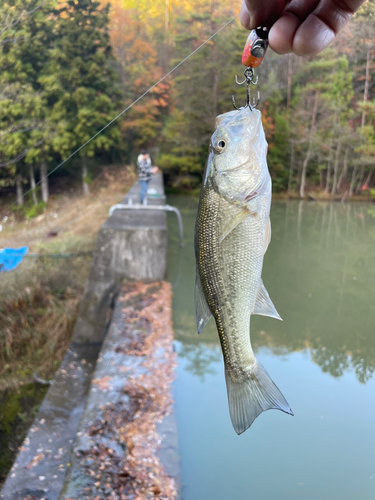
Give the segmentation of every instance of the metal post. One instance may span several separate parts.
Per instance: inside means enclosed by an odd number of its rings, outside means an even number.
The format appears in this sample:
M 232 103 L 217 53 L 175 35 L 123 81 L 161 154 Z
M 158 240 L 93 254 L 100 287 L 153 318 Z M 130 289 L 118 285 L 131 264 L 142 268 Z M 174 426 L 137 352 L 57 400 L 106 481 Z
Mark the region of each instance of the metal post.
M 146 210 L 157 211 L 159 210 L 169 212 L 174 212 L 177 217 L 179 226 L 180 242 L 180 246 L 182 249 L 184 245 L 183 224 L 182 217 L 180 211 L 175 207 L 168 205 L 159 205 L 153 206 L 136 204 L 132 205 L 116 204 L 110 208 L 109 212 L 109 216 L 112 216 L 115 210 Z

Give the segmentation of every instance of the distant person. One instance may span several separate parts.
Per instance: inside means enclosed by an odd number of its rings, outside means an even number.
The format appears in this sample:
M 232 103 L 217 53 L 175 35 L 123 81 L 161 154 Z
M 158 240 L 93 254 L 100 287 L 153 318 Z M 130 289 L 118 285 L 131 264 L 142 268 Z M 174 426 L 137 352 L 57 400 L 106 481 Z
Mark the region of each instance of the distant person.
M 292 52 L 300 56 L 317 54 L 330 44 L 345 24 L 360 7 L 364 2 L 364 0 L 279 0 L 243 0 L 241 15 L 241 24 L 248 29 L 252 29 L 258 26 L 264 26 L 270 28 L 269 39 L 271 48 L 278 54 L 283 54 Z
M 147 152 L 143 151 L 138 157 L 137 162 L 138 176 L 141 188 L 140 199 L 141 197 L 141 204 L 147 204 L 147 193 L 149 181 L 151 180 L 152 173 L 156 173 L 160 170 L 155 166 L 153 168 L 150 156 Z

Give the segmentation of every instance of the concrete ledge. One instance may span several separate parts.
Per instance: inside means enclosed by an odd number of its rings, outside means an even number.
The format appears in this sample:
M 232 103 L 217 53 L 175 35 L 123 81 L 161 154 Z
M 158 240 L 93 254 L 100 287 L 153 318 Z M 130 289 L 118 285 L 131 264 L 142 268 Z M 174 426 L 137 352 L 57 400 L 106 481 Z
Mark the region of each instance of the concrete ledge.
M 67 353 L 43 402 L 37 417 L 24 442 L 16 461 L 7 477 L 0 494 L 0 499 L 7 500 L 22 500 L 43 498 L 47 500 L 57 500 L 61 491 L 79 424 L 84 408 L 93 370 L 99 351 L 99 347 L 80 348 L 71 346 Z
M 86 407 L 80 426 L 64 488 L 59 500 L 109 499 L 118 500 L 134 498 L 176 498 L 180 476 L 176 419 L 173 413 L 173 403 L 171 395 L 171 387 L 174 377 L 175 355 L 173 351 L 173 336 L 171 318 L 171 288 L 167 282 L 151 284 L 136 283 L 124 285 L 118 298 L 111 325 L 98 360 Z

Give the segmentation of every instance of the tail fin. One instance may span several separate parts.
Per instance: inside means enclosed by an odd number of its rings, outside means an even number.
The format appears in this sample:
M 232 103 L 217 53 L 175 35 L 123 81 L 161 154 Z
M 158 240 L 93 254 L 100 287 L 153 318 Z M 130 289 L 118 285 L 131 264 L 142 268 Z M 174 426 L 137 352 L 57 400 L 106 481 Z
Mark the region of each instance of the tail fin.
M 284 397 L 259 361 L 256 360 L 250 378 L 241 383 L 236 383 L 230 378 L 229 373 L 225 369 L 228 398 L 231 420 L 234 428 L 237 434 L 241 434 L 249 428 L 257 417 L 264 411 L 271 409 L 277 409 L 293 416 L 292 410 Z

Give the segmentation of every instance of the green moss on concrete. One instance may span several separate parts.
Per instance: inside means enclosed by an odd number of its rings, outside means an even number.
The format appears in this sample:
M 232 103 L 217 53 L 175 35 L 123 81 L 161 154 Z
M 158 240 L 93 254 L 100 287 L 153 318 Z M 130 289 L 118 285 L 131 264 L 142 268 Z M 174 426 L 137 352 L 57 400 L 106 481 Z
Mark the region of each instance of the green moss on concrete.
M 29 428 L 32 424 L 40 404 L 45 396 L 48 387 L 37 384 L 29 384 L 12 391 L 9 390 L 5 392 L 0 400 L 0 485 L 1 485 L 12 466 L 15 458 Z

